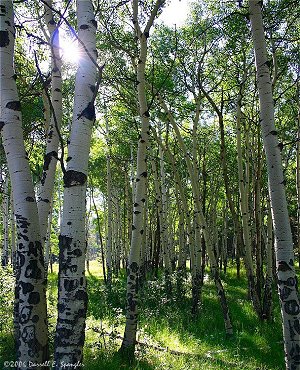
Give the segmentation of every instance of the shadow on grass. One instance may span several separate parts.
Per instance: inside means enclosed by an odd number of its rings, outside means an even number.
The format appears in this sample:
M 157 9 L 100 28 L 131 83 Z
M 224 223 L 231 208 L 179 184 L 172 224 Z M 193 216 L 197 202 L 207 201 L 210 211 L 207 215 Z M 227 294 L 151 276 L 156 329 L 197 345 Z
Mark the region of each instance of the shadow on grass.
M 273 322 L 260 322 L 247 299 L 247 285 L 244 279 L 238 280 L 229 274 L 224 280 L 230 312 L 234 328 L 234 335 L 228 339 L 225 335 L 224 324 L 214 285 L 209 281 L 204 285 L 202 304 L 199 314 L 195 317 L 190 313 L 191 300 L 189 294 L 188 283 L 186 287 L 186 294 L 178 298 L 168 299 L 165 292 L 163 279 L 148 281 L 140 293 L 140 318 L 139 325 L 141 336 L 148 338 L 149 342 L 154 341 L 164 347 L 169 347 L 176 350 L 179 345 L 190 354 L 181 356 L 182 370 L 191 362 L 186 358 L 193 357 L 197 367 L 186 367 L 198 369 L 228 369 L 234 368 L 241 369 L 284 369 L 284 358 L 282 344 L 282 338 L 278 300 L 274 297 L 276 307 Z M 120 312 L 124 315 L 126 290 L 126 280 L 124 276 L 114 281 L 113 287 L 110 291 L 105 288 L 99 279 L 89 276 L 89 314 L 98 320 L 105 320 L 114 321 Z M 159 369 L 158 365 L 160 361 L 164 362 L 164 357 L 175 357 L 167 352 L 158 354 L 147 348 L 145 356 L 136 357 L 141 359 L 134 366 L 126 367 L 124 363 L 116 365 L 121 369 Z M 96 356 L 95 363 L 101 363 L 101 369 L 116 369 L 115 362 L 120 360 L 116 351 Z M 175 365 L 169 369 L 181 369 Z

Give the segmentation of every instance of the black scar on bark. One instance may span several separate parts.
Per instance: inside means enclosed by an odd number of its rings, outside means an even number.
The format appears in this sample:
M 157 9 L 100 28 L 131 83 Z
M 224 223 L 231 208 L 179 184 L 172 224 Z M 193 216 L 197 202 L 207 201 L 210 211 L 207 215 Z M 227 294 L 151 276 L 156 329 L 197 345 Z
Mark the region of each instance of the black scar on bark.
M 82 256 L 82 251 L 78 248 L 77 248 L 73 250 L 72 253 L 74 256 L 78 257 Z
M 33 202 L 36 200 L 32 199 L 34 198 L 29 196 L 25 198 L 25 201 L 29 202 Z
M 0 47 L 5 47 L 9 45 L 9 35 L 8 31 L 0 31 Z
M 94 120 L 95 118 L 95 110 L 94 103 L 92 102 L 90 102 L 84 110 L 78 116 L 79 119 L 81 116 L 87 118 L 89 120 Z
M 143 202 L 144 204 L 146 200 L 144 198 L 140 200 Z
M 38 304 L 40 301 L 40 294 L 37 292 L 32 292 L 29 294 L 28 303 L 31 304 L 35 305 Z
M 33 342 L 35 338 L 35 327 L 33 325 L 29 325 L 24 328 L 22 333 L 21 336 L 21 337 L 25 343 Z
M 33 307 L 31 306 L 26 306 L 22 308 L 19 318 L 21 324 L 23 324 L 27 323 L 30 319 L 31 314 Z
M 94 93 L 96 89 L 97 88 L 93 85 L 91 85 L 89 86 L 91 91 Z
M 136 228 L 133 224 L 132 226 L 132 230 L 135 230 Z
M 65 280 L 64 281 L 64 287 L 67 292 L 70 292 L 74 290 L 78 287 L 79 283 L 77 279 L 67 279 Z
M 2 130 L 5 124 L 5 122 L 4 121 L 0 121 L 0 132 Z
M 10 101 L 12 102 L 8 102 L 6 105 L 6 108 L 16 111 L 21 111 L 21 106 L 20 101 Z
M 84 185 L 85 184 L 87 180 L 87 176 L 83 173 L 78 171 L 71 170 L 67 170 L 64 176 L 64 186 L 68 188 L 68 187 Z
M 129 269 L 135 273 L 138 272 L 139 268 L 138 264 L 136 263 L 138 262 L 132 262 L 129 267 Z
M 90 28 L 89 27 L 89 25 L 85 24 L 83 26 L 82 24 L 79 28 L 83 30 Z
M 81 300 L 85 302 L 86 304 L 88 300 L 87 292 L 84 290 L 81 289 L 79 290 L 75 293 L 75 299 Z
M 19 237 L 24 239 L 25 241 L 29 241 L 29 239 L 26 235 L 19 233 Z M 26 233 L 26 228 L 25 231 Z
M 134 215 L 135 213 L 136 215 L 142 213 L 139 211 L 134 211 Z
M 19 228 L 27 229 L 28 228 L 30 224 L 27 220 L 28 219 L 18 214 L 15 215 L 16 219 L 17 225 Z
M 74 330 L 63 327 L 59 327 L 61 328 L 57 328 L 56 339 L 57 344 L 60 345 L 66 344 L 65 343 L 64 339 L 68 339 L 73 333 L 73 331 Z
M 96 28 L 97 28 L 97 22 L 93 19 L 90 21 L 92 25 Z
M 149 111 L 145 111 L 147 112 L 144 112 L 144 116 L 149 118 L 150 116 Z
M 285 271 L 290 271 L 293 269 L 286 263 L 288 262 L 283 261 L 279 261 L 278 264 L 278 271 L 287 272 Z
M 298 315 L 300 311 L 299 305 L 298 304 L 296 300 L 290 300 L 285 303 L 284 308 L 286 313 L 292 315 Z
M 141 173 L 142 174 L 139 176 L 144 177 L 146 178 L 147 176 L 147 171 L 143 171 L 145 172 Z
M 38 315 L 34 315 L 32 318 L 32 322 L 37 323 L 39 320 L 39 316 Z
M 58 307 L 58 311 L 61 313 L 63 313 L 66 309 L 66 305 L 62 303 L 59 303 L 57 307 Z
M 58 157 L 58 155 L 56 151 L 52 151 L 50 152 L 46 154 L 45 154 L 44 158 L 43 171 L 47 171 L 48 170 L 53 157 L 57 159 Z M 44 180 L 45 182 L 45 178 L 43 180 L 42 178 L 42 182 Z M 44 177 L 44 174 L 43 175 Z
M 69 162 L 72 158 L 73 157 L 67 157 L 66 162 Z
M 26 268 L 25 273 L 25 277 L 28 278 L 37 279 L 41 279 L 42 277 L 42 272 L 40 268 L 38 267 L 37 260 L 31 260 L 30 259 L 29 264 Z
M 56 87 L 54 91 L 59 92 L 61 92 L 61 89 L 57 88 Z
M 281 290 L 280 288 L 280 296 L 282 300 L 286 300 L 290 295 L 293 290 L 292 289 L 285 286 L 285 288 L 284 286 Z
M 33 284 L 20 281 L 19 285 L 22 290 L 23 294 L 26 294 L 31 292 L 35 289 L 34 288 Z
M 38 198 L 40 199 L 38 200 L 45 203 L 49 203 L 49 199 Z
M 130 293 L 128 293 L 127 298 L 129 309 L 131 311 L 135 311 L 136 307 L 136 302 L 133 298 L 133 295 Z

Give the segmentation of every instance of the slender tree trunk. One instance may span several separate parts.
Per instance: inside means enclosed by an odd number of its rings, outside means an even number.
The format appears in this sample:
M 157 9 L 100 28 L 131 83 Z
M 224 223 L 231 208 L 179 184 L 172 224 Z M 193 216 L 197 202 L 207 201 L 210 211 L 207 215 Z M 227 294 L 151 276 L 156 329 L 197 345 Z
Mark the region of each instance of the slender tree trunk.
M 59 141 L 59 131 L 61 126 L 62 116 L 62 84 L 61 69 L 62 65 L 61 61 L 59 39 L 59 31 L 53 17 L 52 8 L 52 0 L 47 0 L 45 6 L 45 19 L 50 36 L 51 54 L 51 79 L 52 83 L 51 88 L 51 101 L 47 102 L 50 107 L 50 113 L 51 115 L 49 128 L 47 134 L 47 140 L 42 177 L 37 198 L 42 242 L 44 242 L 46 238 L 48 223 L 48 219 L 50 212 L 55 179 L 56 166 L 57 162 Z
M 95 118 L 94 102 L 96 90 L 97 68 L 96 64 L 97 56 L 95 35 L 96 31 L 96 25 L 92 1 L 83 1 L 77 0 L 77 9 L 78 35 L 80 42 L 81 54 L 76 75 L 74 104 L 72 125 L 68 151 L 67 169 L 64 175 L 64 193 L 63 216 L 59 241 L 60 254 L 59 258 L 58 313 L 55 342 L 55 369 L 61 369 L 62 363 L 69 363 L 70 370 L 78 362 L 82 362 L 82 353 L 85 336 L 85 322 L 87 306 L 87 299 L 85 269 L 86 237 L 85 226 L 87 172 L 92 128 Z
M 192 189 L 193 193 L 194 201 L 196 205 L 196 212 L 197 222 L 204 235 L 208 255 L 210 260 L 211 272 L 217 289 L 217 293 L 220 300 L 224 321 L 226 333 L 231 335 L 233 332 L 228 306 L 224 289 L 219 275 L 219 271 L 217 261 L 215 255 L 212 241 L 211 236 L 211 231 L 208 226 L 203 214 L 202 207 L 198 193 L 199 191 L 197 177 L 196 179 L 194 168 L 186 147 L 174 118 L 167 106 L 159 94 L 158 93 L 157 98 L 161 106 L 165 112 L 176 134 L 177 140 L 178 138 L 178 143 L 183 152 L 191 182 Z
M 157 0 L 145 27 L 144 31 L 141 30 L 138 19 L 138 0 L 133 0 L 132 4 L 133 8 L 133 23 L 135 31 L 135 36 L 138 41 L 139 52 L 138 61 L 136 68 L 137 73 L 136 78 L 137 90 L 139 106 L 139 113 L 141 121 L 141 129 L 138 142 L 137 161 L 134 195 L 133 217 L 130 252 L 127 271 L 127 303 L 126 324 L 124 333 L 124 337 L 120 351 L 127 354 L 129 358 L 133 358 L 136 341 L 136 336 L 138 317 L 138 279 L 140 271 L 140 253 L 143 234 L 145 232 L 143 218 L 144 210 L 147 194 L 147 176 L 148 172 L 147 167 L 147 148 L 149 140 L 150 128 L 149 119 L 150 115 L 148 109 L 146 97 L 145 71 L 147 56 L 147 42 L 149 35 L 150 29 L 160 7 L 164 4 L 164 0 Z
M 112 196 L 112 182 L 111 169 L 110 146 L 109 129 L 108 122 L 108 118 L 106 114 L 106 130 L 108 150 L 107 159 L 106 164 L 107 162 L 107 225 L 106 248 L 106 263 L 107 279 L 107 283 L 109 288 L 111 287 L 112 279 L 112 247 L 113 249 L 112 242 L 112 230 L 113 224 L 112 220 L 113 216 L 112 211 L 112 203 L 113 205 Z
M 44 258 L 39 229 L 38 213 L 29 165 L 28 158 L 26 154 L 23 139 L 21 109 L 15 79 L 15 75 L 13 67 L 14 45 L 15 32 L 13 14 L 13 2 L 6 0 L 0 0 L 0 32 L 1 36 L 0 49 L 0 85 L 2 90 L 0 96 L 1 101 L 0 126 L 2 141 L 6 156 L 14 198 L 14 208 L 18 233 L 16 289 L 16 297 L 15 311 L 17 326 L 16 348 L 17 352 L 17 360 L 26 364 L 23 368 L 30 369 L 29 361 L 41 363 L 48 359 L 48 341 L 47 318 L 44 272 Z M 38 369 L 43 368 L 38 365 Z
M 268 65 L 267 52 L 262 16 L 261 5 L 261 1 L 257 0 L 249 0 L 249 9 L 253 41 L 254 45 L 260 108 L 260 119 L 266 155 L 268 174 L 269 190 L 275 242 L 276 265 L 278 278 L 278 289 L 283 326 L 283 332 L 285 355 L 286 369 L 300 369 L 300 311 L 299 298 L 297 294 L 296 279 L 294 264 L 293 244 L 286 199 L 280 149 L 278 144 L 277 133 L 274 123 L 274 103 L 272 93 L 272 87 Z
M 270 207 L 268 205 L 268 214 L 267 229 L 266 252 L 266 274 L 264 290 L 263 303 L 263 309 L 262 318 L 266 320 L 270 320 L 272 313 L 272 293 L 273 271 L 273 236 L 272 219 Z M 269 201 L 268 204 L 269 205 Z
M 249 177 L 247 169 L 248 164 L 246 164 L 246 170 L 244 175 L 243 164 L 241 129 L 241 122 L 242 112 L 241 110 L 243 94 L 243 89 L 246 77 L 246 73 L 244 71 L 243 81 L 241 82 L 240 89 L 237 101 L 236 125 L 237 141 L 237 152 L 238 172 L 239 182 L 240 204 L 240 211 L 242 218 L 242 229 L 244 242 L 245 252 L 244 258 L 248 281 L 250 296 L 255 310 L 259 317 L 261 317 L 261 307 L 259 297 L 256 290 L 256 280 L 254 272 L 252 253 L 251 233 L 250 226 L 250 213 L 248 201 Z M 246 131 L 245 136 L 249 135 Z

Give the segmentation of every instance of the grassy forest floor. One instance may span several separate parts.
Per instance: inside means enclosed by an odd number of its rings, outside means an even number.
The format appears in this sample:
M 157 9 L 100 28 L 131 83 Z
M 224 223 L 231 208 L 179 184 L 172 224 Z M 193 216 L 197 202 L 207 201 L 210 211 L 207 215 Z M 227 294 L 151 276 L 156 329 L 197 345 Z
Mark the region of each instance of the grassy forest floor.
M 193 317 L 190 312 L 191 297 L 190 292 L 190 281 L 186 280 L 181 290 L 181 299 L 176 292 L 176 282 L 174 278 L 174 298 L 168 299 L 165 292 L 163 279 L 149 280 L 140 292 L 140 321 L 138 335 L 138 340 L 141 344 L 137 345 L 136 362 L 130 365 L 123 363 L 117 352 L 120 346 L 125 322 L 125 303 L 126 281 L 124 274 L 115 279 L 110 292 L 105 288 L 100 271 L 100 264 L 94 260 L 90 265 L 90 272 L 88 276 L 89 299 L 84 360 L 85 370 L 151 369 L 162 370 L 174 369 L 178 370 L 223 369 L 284 369 L 284 361 L 280 313 L 276 291 L 274 289 L 274 317 L 272 322 L 259 322 L 247 298 L 247 285 L 245 275 L 237 280 L 234 268 L 229 268 L 226 276 L 222 276 L 227 294 L 230 312 L 234 328 L 234 335 L 230 338 L 226 338 L 220 307 L 213 283 L 207 278 L 203 290 L 202 306 L 197 317 Z M 0 369 L 4 369 L 3 361 L 14 361 L 12 308 L 13 292 L 12 277 L 2 271 L 0 278 Z M 57 294 L 57 271 L 49 275 L 48 304 L 51 345 L 52 354 L 55 327 Z

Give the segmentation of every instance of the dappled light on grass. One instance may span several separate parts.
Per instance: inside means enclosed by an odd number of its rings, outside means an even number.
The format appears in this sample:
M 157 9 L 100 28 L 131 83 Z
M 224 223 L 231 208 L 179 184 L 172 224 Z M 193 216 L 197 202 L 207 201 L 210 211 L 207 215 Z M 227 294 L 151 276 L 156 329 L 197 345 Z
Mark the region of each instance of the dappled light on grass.
M 239 280 L 235 278 L 233 270 L 229 270 L 228 277 L 224 279 L 228 292 L 228 300 L 234 328 L 234 336 L 230 339 L 226 338 L 223 320 L 213 282 L 208 278 L 203 289 L 203 299 L 199 314 L 194 318 L 190 312 L 190 305 L 191 301 L 189 285 L 189 279 L 183 284 L 186 294 L 179 299 L 175 293 L 175 279 L 173 279 L 174 294 L 172 299 L 167 299 L 163 277 L 145 283 L 140 293 L 140 319 L 138 331 L 138 341 L 144 345 L 137 345 L 135 364 L 130 367 L 122 362 L 117 354 L 123 333 L 125 321 L 125 308 L 126 280 L 124 274 L 113 282 L 112 290 L 108 291 L 99 280 L 93 276 L 89 277 L 90 302 L 89 307 L 89 317 L 93 316 L 93 326 L 100 328 L 102 319 L 102 330 L 108 334 L 104 336 L 87 333 L 87 338 L 93 338 L 93 344 L 87 340 L 86 351 L 86 361 L 91 362 L 91 369 L 101 366 L 106 369 L 184 369 L 274 369 L 280 369 L 284 367 L 283 360 L 282 339 L 279 312 L 275 310 L 275 321 L 270 323 L 259 322 L 254 313 L 251 304 L 247 299 L 247 285 L 244 279 Z
M 126 280 L 124 272 L 119 278 L 114 279 L 111 291 L 104 286 L 99 262 L 93 261 L 89 264 L 91 275 L 87 275 L 89 295 L 88 314 L 86 325 L 86 340 L 84 352 L 84 360 L 85 368 L 91 370 L 103 369 L 108 370 L 124 369 L 163 370 L 195 370 L 204 369 L 221 370 L 242 369 L 247 370 L 266 369 L 279 370 L 284 368 L 280 314 L 276 294 L 274 298 L 275 306 L 273 322 L 260 322 L 254 314 L 251 303 L 247 299 L 247 285 L 245 279 L 237 280 L 232 269 L 225 278 L 228 295 L 228 301 L 234 327 L 234 335 L 229 340 L 225 334 L 224 325 L 213 282 L 208 278 L 203 288 L 203 299 L 198 315 L 193 316 L 190 311 L 191 299 L 189 286 L 190 279 L 183 283 L 186 294 L 180 297 L 176 297 L 175 277 L 172 281 L 174 288 L 173 299 L 167 299 L 163 277 L 145 283 L 140 293 L 140 320 L 138 328 L 138 344 L 136 348 L 136 361 L 129 366 L 117 353 L 120 347 L 125 323 L 125 308 Z M 54 265 L 54 273 L 48 275 L 48 308 L 50 343 L 53 347 L 57 310 L 57 266 Z M 0 354 L 9 352 L 13 353 L 12 333 L 4 331 L 0 336 Z

